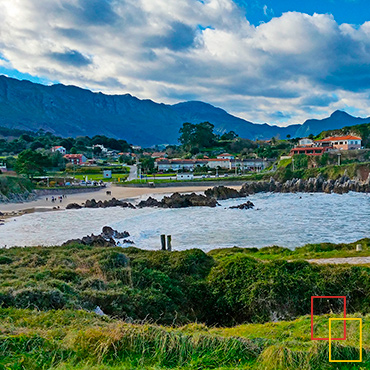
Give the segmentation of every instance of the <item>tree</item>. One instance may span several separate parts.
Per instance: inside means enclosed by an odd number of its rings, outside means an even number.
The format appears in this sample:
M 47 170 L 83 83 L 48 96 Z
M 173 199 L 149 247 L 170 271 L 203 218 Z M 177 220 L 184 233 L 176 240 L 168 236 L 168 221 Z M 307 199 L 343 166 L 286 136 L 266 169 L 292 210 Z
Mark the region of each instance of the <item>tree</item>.
M 45 172 L 45 168 L 49 167 L 51 166 L 51 162 L 49 157 L 37 152 L 28 149 L 21 152 L 18 157 L 16 162 L 15 169 L 18 174 L 25 174 L 29 177 L 33 178 L 36 175 L 43 175 Z
M 195 147 L 200 148 L 198 149 L 212 147 L 215 143 L 216 139 L 216 135 L 213 133 L 214 125 L 208 122 L 204 122 L 197 124 L 187 123 L 183 123 L 183 127 L 179 130 L 180 134 L 179 141 L 188 151 Z
M 93 152 L 94 155 L 96 156 L 100 156 L 102 152 L 102 151 L 101 147 L 94 147 Z
M 149 157 L 144 157 L 140 159 L 141 165 L 142 168 L 144 172 L 153 172 L 155 165 L 155 161 L 153 158 Z
M 223 134 L 220 139 L 222 140 L 229 141 L 235 140 L 238 136 L 234 131 L 229 131 L 231 132 L 225 133 Z
M 288 134 L 286 135 L 287 139 L 290 139 L 292 137 L 290 136 L 292 135 Z

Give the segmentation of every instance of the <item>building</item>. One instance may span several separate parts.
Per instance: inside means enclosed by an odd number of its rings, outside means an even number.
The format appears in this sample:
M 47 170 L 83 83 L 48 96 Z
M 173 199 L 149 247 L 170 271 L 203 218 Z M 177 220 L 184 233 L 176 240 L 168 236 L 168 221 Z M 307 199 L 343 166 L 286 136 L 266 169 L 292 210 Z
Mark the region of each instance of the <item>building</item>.
M 229 169 L 231 168 L 230 161 L 229 159 L 222 159 L 216 158 L 218 159 L 207 159 L 207 164 L 209 168 L 214 169 L 220 168 L 223 169 Z
M 5 163 L 0 163 L 0 174 L 2 173 L 6 173 L 7 171 L 7 167 Z
M 95 146 L 94 144 L 92 148 L 94 149 L 98 148 L 100 149 L 102 154 L 106 154 L 108 153 L 108 149 L 103 146 L 105 145 L 100 144 L 96 144 Z
M 235 160 L 230 161 L 230 169 L 235 169 L 235 165 L 238 169 L 245 171 L 253 171 L 258 172 L 263 170 L 269 167 L 270 162 L 264 159 L 260 158 L 251 158 L 253 159 Z
M 296 147 L 291 150 L 290 155 L 291 156 L 301 154 L 303 154 L 311 156 L 316 156 L 324 154 L 325 152 L 329 150 L 330 147 L 320 146 L 308 146 L 304 147 Z
M 355 136 L 351 135 L 347 135 L 345 136 L 341 136 L 329 137 L 322 140 L 316 141 L 316 143 L 319 143 L 326 146 L 328 145 L 332 147 L 333 149 L 342 150 L 350 150 L 361 149 L 362 138 L 360 137 Z
M 203 160 L 181 159 L 167 159 L 159 158 L 155 160 L 155 167 L 156 167 L 158 171 L 166 171 L 170 170 L 175 171 L 182 170 L 193 171 L 195 167 L 199 166 L 203 166 L 207 165 L 207 160 Z
M 151 157 L 155 159 L 156 158 L 167 158 L 167 154 L 164 152 L 155 152 L 151 154 Z
M 59 152 L 63 155 L 65 155 L 67 151 L 65 150 L 67 149 L 62 146 L 55 146 L 51 148 L 51 150 L 53 153 L 58 152 Z
M 234 160 L 235 158 L 236 157 L 228 153 L 224 153 L 219 155 L 218 154 L 217 159 L 219 159 Z
M 64 155 L 64 159 L 65 158 L 71 163 L 75 165 L 80 165 L 86 163 L 87 159 L 83 154 L 66 154 L 68 155 Z

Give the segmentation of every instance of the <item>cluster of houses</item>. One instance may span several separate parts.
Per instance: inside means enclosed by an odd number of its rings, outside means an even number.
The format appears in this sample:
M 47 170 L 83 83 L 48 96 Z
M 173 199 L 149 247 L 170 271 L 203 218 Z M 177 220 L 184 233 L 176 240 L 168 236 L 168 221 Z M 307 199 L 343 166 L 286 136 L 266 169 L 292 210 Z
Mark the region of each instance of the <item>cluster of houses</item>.
M 270 161 L 268 160 L 258 158 L 256 159 L 247 159 L 241 160 L 237 159 L 232 155 L 228 153 L 222 153 L 214 159 L 206 157 L 202 159 L 169 159 L 161 157 L 155 159 L 155 166 L 158 172 L 175 171 L 183 170 L 186 171 L 193 171 L 197 167 L 207 167 L 211 169 L 221 169 L 232 170 L 237 168 L 243 171 L 260 171 L 270 166 Z
M 85 155 L 81 154 L 67 154 L 67 151 L 65 147 L 61 146 L 55 146 L 50 149 L 53 153 L 57 152 L 61 153 L 66 160 L 70 163 L 74 165 L 90 164 L 94 164 L 95 160 L 89 160 Z M 119 151 L 109 150 L 102 145 L 98 144 L 92 147 L 93 149 L 96 148 L 100 148 L 102 154 L 103 154 L 108 157 L 117 157 L 117 158 L 121 155 L 126 154 L 117 152 Z
M 291 156 L 298 154 L 303 154 L 311 156 L 316 156 L 321 155 L 328 151 L 332 151 L 345 150 L 345 151 L 352 150 L 361 149 L 362 139 L 363 138 L 351 135 L 347 135 L 345 136 L 336 136 L 314 141 L 310 139 L 306 138 L 300 140 L 299 145 L 292 149 L 290 153 Z

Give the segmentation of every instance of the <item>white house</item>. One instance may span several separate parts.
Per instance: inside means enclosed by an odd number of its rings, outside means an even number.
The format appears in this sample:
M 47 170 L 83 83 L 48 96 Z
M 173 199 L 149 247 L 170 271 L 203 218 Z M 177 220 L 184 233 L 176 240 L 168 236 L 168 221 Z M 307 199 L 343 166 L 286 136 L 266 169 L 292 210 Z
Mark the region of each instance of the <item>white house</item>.
M 155 160 L 155 166 L 158 170 L 159 171 L 163 171 L 174 170 L 172 171 L 185 170 L 192 171 L 195 167 L 200 166 L 204 166 L 207 164 L 207 160 L 203 160 L 181 159 L 165 159 L 159 158 Z
M 222 159 L 216 158 L 218 159 L 208 159 L 207 162 L 208 167 L 212 169 L 222 168 L 225 169 L 230 169 L 230 160 L 228 159 Z
M 51 148 L 51 150 L 54 154 L 54 152 L 59 152 L 63 155 L 67 154 L 66 153 L 66 148 L 65 148 L 62 146 L 55 146 Z
M 7 168 L 6 164 L 2 163 L 0 163 L 0 173 L 4 173 L 7 172 Z
M 224 153 L 219 155 L 218 154 L 217 159 L 231 160 L 235 159 L 235 156 L 232 155 L 228 153 Z
M 99 144 L 95 144 L 97 145 L 93 145 L 93 149 L 98 148 L 102 149 L 101 150 L 101 153 L 105 154 L 108 153 L 108 149 L 103 146 L 105 145 Z
M 235 169 L 235 166 L 240 169 L 242 170 L 249 171 L 260 171 L 265 169 L 269 166 L 269 162 L 263 159 L 259 158 L 252 158 L 254 159 L 235 160 L 230 162 L 230 169 Z

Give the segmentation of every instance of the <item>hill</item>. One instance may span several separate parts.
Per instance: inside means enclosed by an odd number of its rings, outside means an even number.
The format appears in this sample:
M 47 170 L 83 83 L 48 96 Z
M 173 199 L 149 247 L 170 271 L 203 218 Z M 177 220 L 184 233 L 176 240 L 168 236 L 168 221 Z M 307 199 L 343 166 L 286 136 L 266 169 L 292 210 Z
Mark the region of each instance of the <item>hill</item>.
M 347 126 L 340 129 L 330 130 L 324 131 L 319 134 L 317 138 L 322 139 L 326 137 L 335 136 L 353 135 L 358 136 L 362 138 L 362 145 L 365 147 L 369 148 L 370 146 L 370 123 L 365 123 L 351 126 Z
M 0 125 L 9 128 L 36 131 L 40 129 L 66 137 L 102 135 L 115 138 L 121 138 L 133 143 L 145 146 L 167 143 L 176 144 L 179 134 L 179 129 L 183 123 L 189 121 L 195 123 L 206 121 L 212 122 L 215 126 L 217 133 L 233 130 L 243 137 L 254 139 L 267 139 L 277 135 L 285 136 L 289 134 L 293 135 L 296 127 L 288 128 L 282 128 L 275 126 L 255 124 L 233 116 L 221 109 L 202 102 L 189 102 L 172 105 L 159 104 L 149 100 L 141 100 L 128 94 L 124 95 L 108 95 L 93 92 L 72 86 L 57 85 L 47 86 L 0 76 Z
M 370 118 L 364 118 L 354 117 L 345 112 L 337 110 L 329 117 L 321 120 L 315 119 L 310 119 L 304 122 L 304 124 L 298 128 L 294 135 L 297 137 L 305 137 L 311 134 L 316 135 L 320 134 L 323 131 L 334 130 L 352 126 L 357 125 L 368 123 L 370 122 Z
M 322 120 L 308 120 L 302 125 L 293 125 L 286 127 L 280 127 L 267 124 L 256 124 L 234 116 L 221 109 L 200 101 L 185 102 L 172 105 L 160 104 L 150 100 L 141 100 L 129 94 L 121 95 L 108 95 L 101 93 L 96 93 L 78 87 L 59 84 L 48 86 L 33 83 L 25 80 L 21 81 L 4 76 L 0 76 L 0 125 L 6 128 L 33 131 L 43 130 L 65 137 L 104 135 L 108 137 L 126 140 L 131 143 L 146 146 L 151 146 L 157 144 L 176 144 L 179 134 L 179 130 L 184 122 L 198 123 L 208 121 L 214 124 L 216 133 L 221 134 L 227 131 L 234 131 L 241 137 L 251 139 L 269 139 L 274 136 L 284 139 L 288 135 L 295 137 L 303 137 L 312 133 L 316 135 L 324 130 L 335 129 L 369 122 L 370 119 L 356 118 L 344 112 L 336 111 L 329 117 Z

